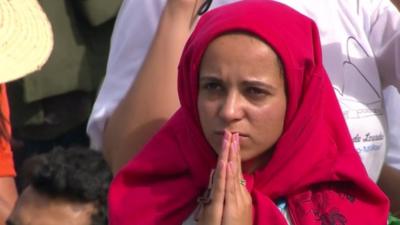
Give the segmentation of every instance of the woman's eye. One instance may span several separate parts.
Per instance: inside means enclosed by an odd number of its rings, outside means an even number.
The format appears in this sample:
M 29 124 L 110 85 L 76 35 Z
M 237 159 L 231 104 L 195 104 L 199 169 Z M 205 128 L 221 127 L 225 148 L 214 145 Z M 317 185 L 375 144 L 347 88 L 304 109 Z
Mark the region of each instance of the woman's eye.
M 220 91 L 222 90 L 222 86 L 219 83 L 215 82 L 208 82 L 210 83 L 206 83 L 203 85 L 203 89 L 210 91 Z
M 248 87 L 246 91 L 249 96 L 251 97 L 255 97 L 257 98 L 265 96 L 268 94 L 266 91 L 260 88 L 256 87 Z

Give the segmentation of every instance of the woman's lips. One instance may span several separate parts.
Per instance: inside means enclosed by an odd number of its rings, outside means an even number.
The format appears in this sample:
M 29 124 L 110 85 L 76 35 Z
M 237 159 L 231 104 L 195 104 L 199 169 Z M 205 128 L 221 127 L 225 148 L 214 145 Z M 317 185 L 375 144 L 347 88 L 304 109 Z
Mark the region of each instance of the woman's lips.
M 240 137 L 244 138 L 245 137 L 249 137 L 249 135 L 247 135 L 247 134 L 235 131 L 231 132 L 232 134 L 237 133 L 238 133 Z M 215 131 L 214 133 L 219 136 L 224 136 L 225 132 L 226 131 Z

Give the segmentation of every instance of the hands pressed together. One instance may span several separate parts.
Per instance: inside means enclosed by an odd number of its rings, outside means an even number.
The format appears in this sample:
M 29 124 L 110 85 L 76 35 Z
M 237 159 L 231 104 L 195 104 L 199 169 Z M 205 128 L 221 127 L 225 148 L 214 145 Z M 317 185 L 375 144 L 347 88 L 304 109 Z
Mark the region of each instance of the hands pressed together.
M 198 222 L 197 225 L 252 225 L 252 201 L 250 193 L 247 191 L 245 181 L 242 175 L 241 161 L 240 154 L 239 136 L 237 133 L 233 134 L 227 131 L 226 131 L 224 136 L 223 145 L 219 155 L 217 166 L 209 184 L 210 189 L 209 196 L 210 202 L 202 204 L 197 218 Z

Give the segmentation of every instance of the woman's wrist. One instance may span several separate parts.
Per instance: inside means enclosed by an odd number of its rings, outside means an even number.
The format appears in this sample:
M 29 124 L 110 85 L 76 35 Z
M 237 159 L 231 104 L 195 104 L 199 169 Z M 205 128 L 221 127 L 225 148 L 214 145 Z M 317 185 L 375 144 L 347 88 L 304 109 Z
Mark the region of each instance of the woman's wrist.
M 168 0 L 164 9 L 164 16 L 166 16 L 172 20 L 174 20 L 174 24 L 179 26 L 180 25 L 184 25 L 190 28 L 191 28 L 198 16 L 197 15 L 197 11 L 203 1 L 204 0 Z

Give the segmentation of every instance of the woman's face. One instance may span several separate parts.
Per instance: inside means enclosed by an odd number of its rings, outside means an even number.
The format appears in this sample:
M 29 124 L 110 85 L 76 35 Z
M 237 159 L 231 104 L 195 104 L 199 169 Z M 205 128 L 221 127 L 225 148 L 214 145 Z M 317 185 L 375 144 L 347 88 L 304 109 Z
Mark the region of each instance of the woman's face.
M 225 129 L 240 135 L 241 161 L 255 160 L 269 150 L 276 142 L 282 133 L 286 109 L 285 81 L 278 57 L 275 53 L 267 44 L 252 36 L 244 34 L 228 34 L 217 38 L 209 45 L 204 55 L 200 69 L 199 87 L 198 108 L 201 125 L 206 138 L 216 152 L 220 152 Z

